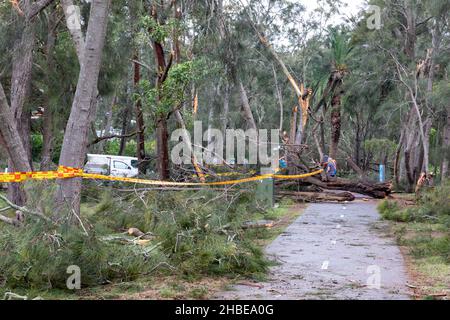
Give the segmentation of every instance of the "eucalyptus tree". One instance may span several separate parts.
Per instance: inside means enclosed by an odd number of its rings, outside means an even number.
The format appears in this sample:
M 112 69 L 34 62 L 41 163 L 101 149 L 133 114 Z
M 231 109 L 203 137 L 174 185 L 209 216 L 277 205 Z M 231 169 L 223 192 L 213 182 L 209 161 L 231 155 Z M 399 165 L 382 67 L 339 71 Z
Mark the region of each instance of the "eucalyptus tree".
M 90 13 L 83 51 L 80 56 L 80 62 L 81 66 L 78 81 L 76 92 L 74 98 L 69 119 L 66 128 L 60 156 L 59 165 L 78 168 L 83 167 L 88 141 L 89 131 L 95 106 L 93 102 L 97 94 L 97 87 L 106 35 L 111 0 L 92 0 Z M 71 212 L 69 222 L 75 222 L 80 209 L 81 178 L 74 179 L 64 179 L 59 181 L 59 186 L 57 194 L 57 201 L 59 208 L 63 208 L 66 204 Z

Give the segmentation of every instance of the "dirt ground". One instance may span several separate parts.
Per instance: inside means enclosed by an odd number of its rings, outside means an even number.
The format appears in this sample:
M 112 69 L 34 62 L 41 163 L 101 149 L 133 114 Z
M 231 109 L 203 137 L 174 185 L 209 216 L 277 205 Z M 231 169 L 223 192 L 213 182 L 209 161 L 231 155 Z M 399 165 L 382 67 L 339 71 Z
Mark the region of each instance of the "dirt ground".
M 408 285 L 408 279 L 403 257 L 393 238 L 389 236 L 387 223 L 381 221 L 376 208 L 377 202 L 359 197 L 355 202 L 343 204 L 311 204 L 300 217 L 266 248 L 266 254 L 280 264 L 271 269 L 268 281 L 259 283 L 237 283 L 228 290 L 214 295 L 215 299 L 380 299 L 410 299 L 412 293 Z

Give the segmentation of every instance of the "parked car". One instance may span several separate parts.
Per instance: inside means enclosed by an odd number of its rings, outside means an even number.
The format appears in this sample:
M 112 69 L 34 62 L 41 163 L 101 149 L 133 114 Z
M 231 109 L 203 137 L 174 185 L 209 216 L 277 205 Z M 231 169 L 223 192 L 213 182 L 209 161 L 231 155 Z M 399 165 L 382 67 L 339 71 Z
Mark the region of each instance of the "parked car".
M 134 157 L 117 156 L 111 155 L 91 154 L 87 154 L 87 161 L 84 167 L 84 171 L 87 173 L 100 174 L 113 176 L 120 177 L 134 177 L 138 176 L 138 159 Z

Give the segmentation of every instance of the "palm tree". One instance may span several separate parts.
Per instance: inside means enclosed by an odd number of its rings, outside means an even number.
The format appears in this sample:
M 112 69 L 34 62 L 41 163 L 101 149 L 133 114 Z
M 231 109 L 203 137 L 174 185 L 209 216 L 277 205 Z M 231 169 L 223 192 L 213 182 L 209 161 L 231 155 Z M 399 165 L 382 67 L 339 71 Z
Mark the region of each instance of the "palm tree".
M 340 138 L 341 122 L 341 103 L 344 92 L 343 87 L 343 81 L 345 77 L 349 72 L 346 62 L 352 49 L 350 45 L 348 34 L 344 30 L 331 29 L 329 37 L 331 67 L 331 71 L 325 91 L 331 99 L 330 106 L 331 104 L 331 138 L 329 152 L 330 157 L 335 158 L 337 154 L 338 146 Z

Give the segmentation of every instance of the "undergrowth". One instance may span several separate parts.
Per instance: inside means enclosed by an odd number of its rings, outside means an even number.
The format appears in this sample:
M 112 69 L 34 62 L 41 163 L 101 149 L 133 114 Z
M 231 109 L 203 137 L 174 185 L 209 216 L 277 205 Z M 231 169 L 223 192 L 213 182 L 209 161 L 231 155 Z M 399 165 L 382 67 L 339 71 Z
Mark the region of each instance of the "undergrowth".
M 81 218 L 84 226 L 53 225 L 27 219 L 24 225 L 17 227 L 0 224 L 0 292 L 12 288 L 37 289 L 65 289 L 69 266 L 79 266 L 81 271 L 81 284 L 83 288 L 113 282 L 130 281 L 142 275 L 171 273 L 189 277 L 204 275 L 249 276 L 257 277 L 265 273 L 269 265 L 260 247 L 256 246 L 241 227 L 243 222 L 253 217 L 256 208 L 260 208 L 252 191 L 235 189 L 231 192 L 203 191 L 177 191 L 119 192 L 111 186 L 99 188 L 88 181 L 84 189 Z M 28 206 L 39 209 L 48 216 L 54 215 L 53 198 L 54 186 L 32 185 L 33 190 L 40 190 L 31 195 Z M 150 242 L 143 245 L 131 243 L 126 232 L 130 228 L 136 228 L 153 236 Z
M 378 209 L 383 218 L 401 223 L 408 223 L 408 230 L 411 230 L 407 236 L 399 232 L 399 240 L 401 244 L 409 246 L 414 257 L 421 258 L 436 256 L 441 257 L 450 264 L 450 184 L 448 182 L 440 186 L 425 191 L 418 197 L 416 205 L 405 207 L 392 200 L 386 200 L 380 203 Z

